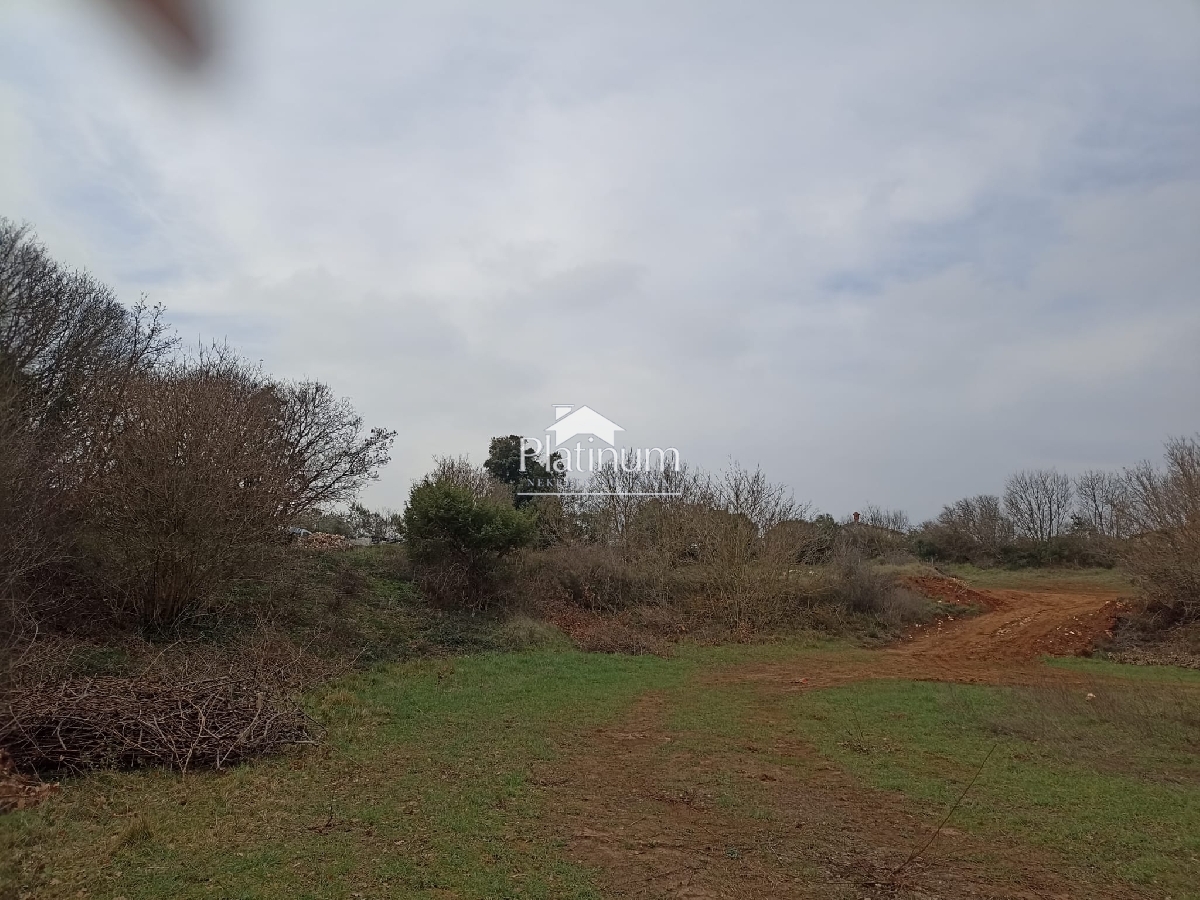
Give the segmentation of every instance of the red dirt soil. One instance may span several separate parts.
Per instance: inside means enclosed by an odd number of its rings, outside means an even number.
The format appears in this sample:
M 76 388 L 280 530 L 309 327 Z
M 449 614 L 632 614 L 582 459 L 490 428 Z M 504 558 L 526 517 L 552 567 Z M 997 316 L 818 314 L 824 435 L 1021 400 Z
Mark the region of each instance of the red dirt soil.
M 1065 860 L 1012 839 L 982 838 L 944 827 L 931 848 L 903 864 L 934 832 L 944 813 L 896 793 L 866 789 L 801 740 L 790 736 L 777 692 L 812 690 L 871 677 L 1001 684 L 1072 683 L 1083 676 L 1039 664 L 1039 655 L 1083 652 L 1111 626 L 1121 607 L 1116 592 L 976 590 L 952 579 L 919 578 L 909 585 L 933 596 L 984 610 L 915 630 L 896 646 L 867 654 L 827 655 L 779 663 L 736 666 L 705 678 L 709 685 L 753 685 L 753 716 L 765 726 L 761 742 L 704 733 L 702 751 L 690 736 L 672 730 L 665 698 L 650 694 L 622 722 L 595 731 L 561 763 L 543 773 L 546 808 L 555 810 L 553 830 L 576 860 L 597 870 L 605 897 L 743 898 L 808 897 L 829 898 L 1124 898 L 1145 896 L 1130 886 L 1079 879 Z M 716 802 L 731 780 L 755 799 L 760 816 Z

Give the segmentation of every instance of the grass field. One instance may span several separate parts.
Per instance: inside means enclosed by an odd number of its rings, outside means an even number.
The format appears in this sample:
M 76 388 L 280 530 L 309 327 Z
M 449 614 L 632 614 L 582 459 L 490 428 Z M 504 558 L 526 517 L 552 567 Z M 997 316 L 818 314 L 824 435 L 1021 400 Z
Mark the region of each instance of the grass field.
M 955 827 L 999 835 L 1019 834 L 1029 843 L 1053 849 L 1104 879 L 1114 878 L 1167 891 L 1173 896 L 1193 896 L 1200 849 L 1200 762 L 1195 750 L 1200 733 L 1200 692 L 1159 691 L 1147 697 L 1144 682 L 1119 682 L 1100 688 L 1090 702 L 1084 690 L 1053 687 L 1015 689 L 913 682 L 864 682 L 808 695 L 791 705 L 793 714 L 824 755 L 875 787 L 903 792 L 919 800 L 949 808 L 977 772 L 979 776 L 954 815 Z
M 1037 568 L 1011 569 L 1000 567 L 982 568 L 968 564 L 939 564 L 938 570 L 961 579 L 974 587 L 991 589 L 1036 590 L 1052 591 L 1058 588 L 1087 589 L 1132 593 L 1133 586 L 1127 573 L 1118 568 Z
M 84 887 L 94 896 L 155 897 L 280 897 L 378 896 L 395 889 L 403 896 L 437 896 L 447 890 L 466 896 L 589 896 L 587 875 L 564 862 L 552 848 L 516 839 L 537 813 L 529 804 L 526 782 L 530 761 L 553 754 L 553 736 L 559 729 L 584 727 L 617 714 L 638 692 L 679 682 L 689 666 L 652 657 L 628 658 L 553 651 L 476 657 L 397 666 L 354 677 L 314 698 L 313 708 L 328 730 L 321 749 L 216 773 L 177 776 L 169 773 L 105 774 L 68 781 L 60 799 L 37 810 L 7 817 L 0 827 L 25 872 L 40 871 L 36 896 L 73 896 Z
M 572 860 L 544 818 L 554 813 L 554 792 L 533 780 L 533 773 L 557 762 L 592 729 L 613 722 L 649 693 L 665 699 L 670 753 L 730 761 L 748 739 L 765 740 L 764 724 L 754 714 L 769 700 L 753 682 L 713 687 L 708 676 L 745 665 L 795 660 L 870 659 L 866 650 L 779 645 L 686 650 L 673 659 L 595 655 L 557 649 L 397 664 L 347 679 L 312 698 L 312 710 L 328 729 L 320 747 L 218 773 L 106 773 L 66 781 L 59 796 L 38 809 L 0 818 L 8 897 L 153 897 L 601 897 L 597 872 Z M 784 697 L 777 705 L 787 716 L 768 727 L 811 744 L 818 756 L 790 760 L 799 778 L 816 765 L 834 765 L 863 788 L 901 792 L 934 819 L 953 803 L 991 749 L 992 755 L 954 816 L 953 826 L 983 835 L 1003 834 L 1051 851 L 1098 878 L 1117 879 L 1183 897 L 1198 896 L 1194 877 L 1200 852 L 1200 722 L 1197 715 L 1197 674 L 1074 662 L 1068 665 L 1098 680 L 1091 702 L 1076 688 L 1025 689 L 870 680 Z M 762 785 L 706 769 L 717 809 L 763 821 L 775 815 L 772 796 Z M 804 860 L 791 861 L 792 872 L 811 871 Z

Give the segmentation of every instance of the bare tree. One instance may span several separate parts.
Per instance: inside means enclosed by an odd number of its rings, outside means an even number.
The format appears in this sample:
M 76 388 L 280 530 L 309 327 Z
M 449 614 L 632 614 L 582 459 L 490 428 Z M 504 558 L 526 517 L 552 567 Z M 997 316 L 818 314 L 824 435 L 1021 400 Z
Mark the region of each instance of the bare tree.
M 72 549 L 79 520 L 86 512 L 87 486 L 103 476 L 109 464 L 114 430 L 120 428 L 127 387 L 159 365 L 173 346 L 158 308 L 122 307 L 110 290 L 83 272 L 67 270 L 53 260 L 28 228 L 0 218 L 0 541 L 0 600 L 27 602 Z
M 123 386 L 164 359 L 175 344 L 161 319 L 161 309 L 139 305 L 129 309 L 120 304 L 111 290 L 84 272 L 66 270 L 53 261 L 27 228 L 0 218 L 0 363 L 1 375 L 15 381 L 23 397 L 25 417 L 40 433 L 63 443 L 84 441 L 78 430 L 85 425 L 92 431 L 118 417 Z M 103 449 L 104 443 L 93 435 L 86 442 L 90 449 Z M 95 410 L 102 407 L 108 415 L 98 417 Z
M 807 506 L 796 502 L 791 491 L 781 484 L 771 482 L 759 466 L 752 470 L 744 468 L 737 460 L 731 460 L 729 467 L 722 473 L 717 483 L 717 504 L 726 511 L 735 515 L 744 515 L 750 520 L 761 535 L 782 522 L 802 518 L 807 514 Z
M 640 512 L 649 506 L 655 510 L 656 520 L 661 518 L 658 511 L 690 504 L 714 502 L 714 486 L 709 476 L 691 468 L 684 462 L 679 468 L 632 468 L 609 462 L 593 471 L 578 493 L 578 500 L 566 499 L 568 505 L 578 511 L 584 531 L 596 540 L 611 543 L 628 541 L 632 524 L 640 519 L 641 529 L 637 539 L 645 540 L 644 530 L 649 519 Z
M 93 595 L 109 597 L 150 625 L 167 626 L 195 607 L 236 571 L 248 548 L 278 537 L 278 525 L 297 513 L 352 499 L 387 460 L 394 433 L 379 428 L 364 433 L 362 417 L 321 383 L 276 382 L 223 347 L 203 349 L 194 361 L 171 360 L 177 343 L 168 333 L 159 308 L 121 306 L 111 290 L 87 274 L 57 265 L 27 229 L 0 218 L 0 533 L 0 595 L 28 594 L 30 574 L 71 553 L 99 587 Z
M 1018 534 L 1038 542 L 1046 542 L 1065 532 L 1069 521 L 1072 501 L 1072 490 L 1070 477 L 1053 469 L 1039 469 L 1017 472 L 1007 480 L 1004 498 L 1005 511 L 1012 520 Z
M 962 499 L 951 505 L 944 507 L 937 520 L 937 525 L 945 530 L 959 551 L 967 554 L 978 553 L 992 557 L 996 556 L 1002 547 L 1012 541 L 1015 531 L 1012 521 L 1004 515 L 999 496 L 985 494 Z
M 272 383 L 269 388 L 278 400 L 279 429 L 282 440 L 281 455 L 288 468 L 294 499 L 292 513 L 353 500 L 367 482 L 377 477 L 378 470 L 387 463 L 395 432 L 375 427 L 365 434 L 363 420 L 347 399 L 337 399 L 326 384 L 309 381 L 294 383 Z
M 1087 470 L 1075 478 L 1076 518 L 1083 526 L 1099 535 L 1112 538 L 1124 538 L 1128 530 L 1125 513 L 1126 506 L 1127 482 L 1124 476 L 1118 473 L 1096 470 Z
M 902 510 L 885 509 L 869 504 L 863 510 L 861 517 L 861 522 L 866 525 L 900 534 L 906 534 L 911 528 L 910 521 L 907 513 Z
M 1126 560 L 1155 609 L 1164 612 L 1168 621 L 1200 621 L 1200 437 L 1191 438 L 1177 437 L 1167 441 L 1163 469 L 1146 462 L 1126 472 L 1127 490 L 1123 507 L 1132 536 L 1126 549 Z

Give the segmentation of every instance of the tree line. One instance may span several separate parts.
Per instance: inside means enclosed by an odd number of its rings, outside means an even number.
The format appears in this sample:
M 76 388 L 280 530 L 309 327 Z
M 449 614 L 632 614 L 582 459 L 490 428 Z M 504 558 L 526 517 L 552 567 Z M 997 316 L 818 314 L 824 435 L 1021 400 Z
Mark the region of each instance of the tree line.
M 986 494 L 965 498 L 944 507 L 939 515 L 911 533 L 916 553 L 927 558 L 985 564 L 1036 565 L 1040 564 L 1125 565 L 1133 572 L 1151 607 L 1164 622 L 1191 621 L 1200 618 L 1200 437 L 1168 438 L 1161 464 L 1147 461 L 1120 471 L 1087 470 L 1072 478 L 1052 468 L 1020 471 L 1008 479 L 1002 496 Z
M 715 475 L 693 469 L 627 472 L 611 465 L 592 473 L 586 483 L 555 482 L 556 497 L 518 496 L 523 479 L 516 468 L 519 437 L 495 437 L 484 465 L 475 469 L 465 458 L 443 461 L 415 487 L 404 520 L 415 563 L 433 574 L 433 593 L 453 594 L 472 604 L 485 603 L 489 582 L 501 558 L 525 546 L 604 549 L 620 561 L 627 584 L 629 566 L 659 574 L 702 562 L 708 589 L 737 604 L 749 589 L 745 574 L 751 569 L 822 565 L 852 553 L 868 557 L 909 557 L 992 566 L 1127 566 L 1148 599 L 1148 607 L 1165 625 L 1200 618 L 1200 440 L 1183 437 L 1168 439 L 1162 464 L 1146 462 L 1119 472 L 1087 470 L 1072 478 L 1054 469 L 1023 469 L 1008 478 L 1002 495 L 980 494 L 946 505 L 936 518 L 913 528 L 905 512 L 872 506 L 839 522 L 827 514 L 815 514 L 761 472 L 734 465 Z M 427 521 L 436 508 L 439 523 Z
M 936 518 L 920 526 L 936 551 L 966 558 L 998 559 L 1005 547 L 1020 541 L 1043 546 L 1070 536 L 1117 541 L 1185 524 L 1196 472 L 1197 442 L 1192 438 L 1172 438 L 1166 443 L 1165 468 L 1146 462 L 1122 471 L 1087 470 L 1073 478 L 1052 468 L 1024 470 L 1009 476 L 1002 496 L 981 494 L 946 505 Z M 1174 514 L 1156 498 L 1166 494 L 1179 497 L 1179 510 Z

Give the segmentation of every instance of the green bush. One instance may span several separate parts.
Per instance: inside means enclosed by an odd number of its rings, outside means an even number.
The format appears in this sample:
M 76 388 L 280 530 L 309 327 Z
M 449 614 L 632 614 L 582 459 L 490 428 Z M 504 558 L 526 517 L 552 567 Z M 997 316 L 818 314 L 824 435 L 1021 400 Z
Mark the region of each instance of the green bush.
M 413 487 L 404 517 L 405 532 L 410 560 L 424 592 L 432 599 L 450 605 L 484 607 L 494 592 L 496 574 L 501 558 L 532 542 L 536 529 L 534 516 L 461 485 L 427 479 Z

